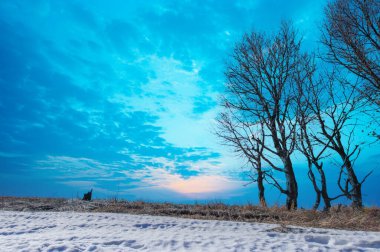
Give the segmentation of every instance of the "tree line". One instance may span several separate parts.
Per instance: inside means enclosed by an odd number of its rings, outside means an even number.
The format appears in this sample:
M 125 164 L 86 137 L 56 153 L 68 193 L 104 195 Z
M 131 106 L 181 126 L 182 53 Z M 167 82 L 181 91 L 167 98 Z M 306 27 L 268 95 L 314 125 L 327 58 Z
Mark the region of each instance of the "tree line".
M 321 26 L 321 52 L 306 52 L 302 50 L 302 40 L 291 22 L 283 22 L 276 34 L 267 34 L 260 32 L 245 34 L 235 47 L 225 71 L 226 83 L 226 90 L 221 102 L 223 109 L 218 118 L 217 135 L 223 139 L 225 144 L 230 146 L 246 160 L 252 171 L 250 175 L 252 181 L 257 183 L 260 204 L 266 206 L 264 182 L 273 186 L 286 196 L 286 209 L 296 209 L 298 205 L 298 186 L 293 163 L 295 153 L 302 154 L 307 162 L 308 176 L 313 186 L 316 196 L 313 208 L 317 209 L 323 201 L 325 211 L 329 209 L 332 201 L 342 197 L 349 199 L 355 208 L 363 208 L 362 185 L 371 173 L 359 178 L 355 164 L 364 143 L 355 141 L 355 135 L 361 117 L 365 114 L 371 119 L 370 124 L 376 124 L 379 113 L 380 95 L 380 2 L 376 0 L 336 0 L 329 3 L 324 9 L 325 17 Z M 332 156 L 339 158 L 336 183 L 340 191 L 340 195 L 330 195 L 323 161 Z M 375 131 L 368 132 L 374 140 L 380 139 L 379 133 Z M 278 180 L 281 176 L 286 179 L 283 183 Z

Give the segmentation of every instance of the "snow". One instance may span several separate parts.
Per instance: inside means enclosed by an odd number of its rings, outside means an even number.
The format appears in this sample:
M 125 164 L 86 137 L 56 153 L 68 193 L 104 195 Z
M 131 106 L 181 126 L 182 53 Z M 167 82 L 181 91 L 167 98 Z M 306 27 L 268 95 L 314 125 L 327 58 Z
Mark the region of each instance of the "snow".
M 151 251 L 288 251 L 380 251 L 380 232 L 368 232 L 292 227 L 283 227 L 273 224 L 267 224 L 221 221 L 185 219 L 178 218 L 140 215 L 101 213 L 55 212 L 26 212 L 0 211 L 0 251 L 136 251 L 140 250 Z

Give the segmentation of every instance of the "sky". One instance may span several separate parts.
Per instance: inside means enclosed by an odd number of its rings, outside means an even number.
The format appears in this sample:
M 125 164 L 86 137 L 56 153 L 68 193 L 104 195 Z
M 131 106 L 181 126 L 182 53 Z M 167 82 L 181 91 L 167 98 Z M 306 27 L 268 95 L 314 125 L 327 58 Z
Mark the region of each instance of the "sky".
M 220 201 L 233 204 L 257 203 L 257 188 L 245 174 L 244 162 L 215 137 L 215 119 L 219 112 L 218 99 L 223 92 L 225 80 L 223 72 L 234 45 L 245 32 L 255 31 L 275 32 L 282 20 L 291 20 L 303 37 L 304 51 L 313 51 L 318 47 L 319 24 L 322 19 L 325 2 L 312 0 L 180 1 L 158 0 L 136 1 L 120 0 L 104 1 L 2 0 L 0 6 L 0 195 L 59 197 L 78 197 L 92 188 L 96 198 L 122 198 L 132 200 L 164 201 L 189 203 L 206 201 Z M 378 198 L 380 171 L 377 167 L 380 148 L 376 145 L 362 151 L 362 158 L 357 163 L 360 176 L 370 169 L 375 170 L 364 186 L 364 200 L 367 205 L 380 205 Z M 309 208 L 315 199 L 306 174 L 305 161 L 297 157 L 294 163 L 300 188 L 300 205 Z M 284 197 L 275 189 L 267 186 L 267 199 L 272 204 L 283 204 Z M 328 176 L 334 177 L 334 168 L 331 163 Z

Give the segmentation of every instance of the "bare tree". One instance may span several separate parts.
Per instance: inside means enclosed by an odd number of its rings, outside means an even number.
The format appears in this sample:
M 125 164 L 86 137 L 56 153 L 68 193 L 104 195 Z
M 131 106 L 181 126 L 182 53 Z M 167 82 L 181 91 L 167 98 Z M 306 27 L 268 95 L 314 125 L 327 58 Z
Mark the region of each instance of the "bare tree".
M 362 84 L 357 86 L 362 95 L 380 107 L 380 1 L 376 0 L 335 0 L 328 4 L 325 10 L 325 20 L 322 31 L 322 43 L 325 44 L 328 50 L 326 60 L 334 64 L 338 64 L 361 78 Z
M 246 119 L 243 114 L 238 113 L 230 107 L 227 99 L 224 99 L 223 106 L 225 111 L 221 113 L 218 119 L 218 129 L 216 135 L 223 139 L 225 144 L 232 147 L 240 156 L 246 159 L 250 169 L 248 173 L 247 173 L 253 183 L 257 183 L 258 189 L 258 194 L 260 205 L 265 208 L 267 205 L 265 198 L 265 190 L 264 183 L 266 171 L 263 169 L 262 164 L 263 147 L 264 146 L 253 140 L 255 136 L 260 137 L 260 143 L 264 143 L 265 139 L 264 134 L 260 134 L 258 131 L 262 129 L 256 125 L 244 119 Z
M 354 164 L 360 153 L 361 148 L 364 142 L 355 142 L 355 136 L 356 126 L 358 125 L 357 114 L 365 104 L 357 92 L 355 88 L 347 88 L 348 86 L 345 79 L 340 78 L 334 70 L 331 74 L 325 75 L 320 79 L 317 85 L 311 86 L 310 90 L 312 95 L 308 102 L 316 123 L 315 127 L 303 136 L 306 143 L 306 149 L 316 169 L 323 164 L 316 162 L 325 149 L 327 148 L 337 155 L 342 162 L 339 171 L 338 186 L 343 194 L 330 199 L 326 194 L 326 200 L 333 200 L 343 195 L 352 200 L 352 205 L 358 208 L 362 208 L 362 196 L 361 187 L 364 182 L 370 173 L 365 176 L 361 181 L 357 177 Z M 320 144 L 322 147 L 319 154 L 315 155 L 306 141 L 313 141 Z
M 237 44 L 233 53 L 233 60 L 227 67 L 226 75 L 227 81 L 227 89 L 226 102 L 230 109 L 243 116 L 244 120 L 253 124 L 260 125 L 265 142 L 261 137 L 251 136 L 252 145 L 262 149 L 261 159 L 271 170 L 265 173 L 265 180 L 274 186 L 287 196 L 286 205 L 288 209 L 297 209 L 298 188 L 291 158 L 296 146 L 297 102 L 296 82 L 305 62 L 304 58 L 309 56 L 300 52 L 301 41 L 289 23 L 283 23 L 279 32 L 273 36 L 255 32 L 244 36 L 241 42 Z M 274 175 L 273 171 L 285 175 L 286 185 L 282 185 Z
M 326 153 L 328 149 L 329 140 L 323 144 L 314 140 L 313 129 L 314 123 L 317 119 L 317 116 L 313 113 L 312 106 L 315 101 L 319 98 L 315 97 L 316 93 L 317 95 L 314 77 L 316 68 L 315 64 L 311 62 L 303 65 L 309 69 L 305 69 L 306 74 L 299 75 L 304 79 L 299 79 L 297 83 L 299 84 L 297 97 L 298 107 L 299 110 L 297 120 L 299 128 L 297 132 L 298 139 L 297 148 L 306 158 L 308 167 L 308 176 L 311 181 L 316 194 L 316 198 L 313 209 L 318 209 L 322 196 L 325 207 L 324 205 L 324 210 L 329 210 L 331 206 L 331 199 L 329 196 L 327 188 L 327 183 L 322 160 L 328 156 Z M 320 184 L 313 170 L 316 169 L 319 175 Z

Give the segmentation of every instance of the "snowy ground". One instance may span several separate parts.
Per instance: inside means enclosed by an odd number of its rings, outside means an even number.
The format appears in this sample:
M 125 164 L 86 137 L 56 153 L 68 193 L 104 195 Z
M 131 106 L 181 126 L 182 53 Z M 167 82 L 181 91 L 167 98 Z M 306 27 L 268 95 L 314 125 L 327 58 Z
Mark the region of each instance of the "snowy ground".
M 103 213 L 51 212 L 24 212 L 0 211 L 0 251 L 134 251 L 138 250 L 153 251 L 289 251 L 380 251 L 380 232 L 365 232 L 291 227 L 281 228 L 277 225 L 221 221 L 211 221 L 139 215 Z

